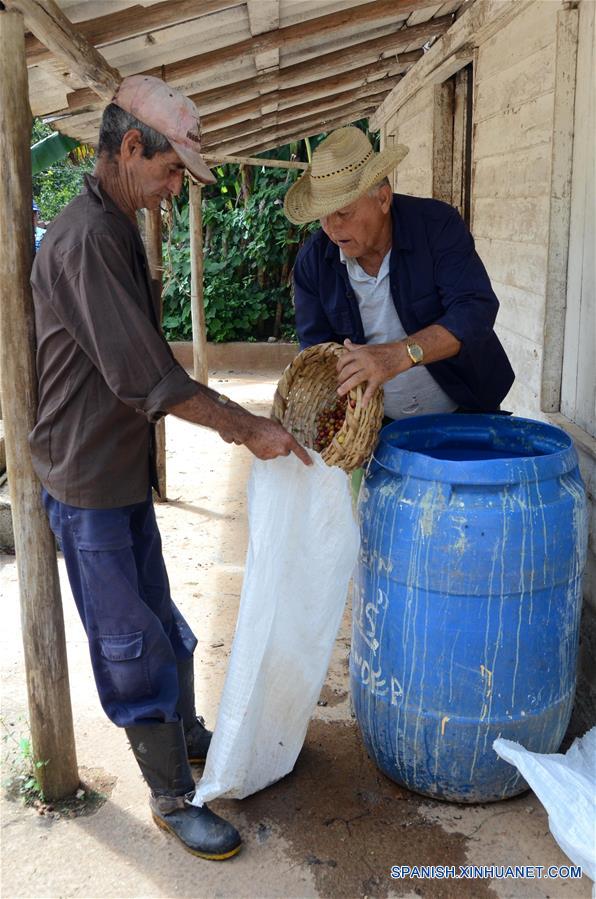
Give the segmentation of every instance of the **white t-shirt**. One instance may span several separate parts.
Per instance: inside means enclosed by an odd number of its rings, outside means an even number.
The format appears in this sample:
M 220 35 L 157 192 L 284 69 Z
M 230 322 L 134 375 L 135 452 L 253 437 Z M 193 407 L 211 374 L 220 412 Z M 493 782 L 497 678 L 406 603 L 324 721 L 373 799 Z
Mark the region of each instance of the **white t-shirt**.
M 390 250 L 383 260 L 377 276 L 368 275 L 355 259 L 347 258 L 339 247 L 340 259 L 346 266 L 349 280 L 357 300 L 367 343 L 372 344 L 391 343 L 403 339 L 406 335 L 394 305 L 390 289 L 389 266 Z M 453 412 L 457 405 L 445 392 L 429 373 L 424 365 L 417 365 L 386 382 L 384 386 L 384 399 L 385 415 L 395 419 L 430 413 Z

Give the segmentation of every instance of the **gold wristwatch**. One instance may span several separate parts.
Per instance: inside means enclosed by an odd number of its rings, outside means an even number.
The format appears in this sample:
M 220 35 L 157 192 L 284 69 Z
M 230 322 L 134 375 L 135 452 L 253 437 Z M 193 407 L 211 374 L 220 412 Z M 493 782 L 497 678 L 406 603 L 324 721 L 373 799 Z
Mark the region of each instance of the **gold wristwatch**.
M 408 355 L 414 366 L 422 364 L 424 360 L 424 352 L 421 346 L 413 340 L 407 339 L 406 342 L 406 348 Z

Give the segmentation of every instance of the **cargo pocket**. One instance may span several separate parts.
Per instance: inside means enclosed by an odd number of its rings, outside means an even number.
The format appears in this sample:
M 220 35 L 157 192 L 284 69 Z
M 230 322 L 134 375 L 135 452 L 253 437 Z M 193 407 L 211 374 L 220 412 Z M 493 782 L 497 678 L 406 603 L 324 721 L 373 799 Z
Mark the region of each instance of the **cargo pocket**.
M 152 692 L 147 662 L 143 649 L 144 644 L 143 631 L 120 635 L 108 635 L 97 638 L 101 657 L 101 676 L 103 681 L 101 693 L 115 699 L 131 701 L 145 697 Z

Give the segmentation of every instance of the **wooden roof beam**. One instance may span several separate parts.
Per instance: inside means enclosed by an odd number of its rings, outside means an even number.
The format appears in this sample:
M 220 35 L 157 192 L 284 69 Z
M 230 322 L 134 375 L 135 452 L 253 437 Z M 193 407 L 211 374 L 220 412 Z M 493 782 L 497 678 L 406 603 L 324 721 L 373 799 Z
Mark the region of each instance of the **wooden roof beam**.
M 252 154 L 265 152 L 306 138 L 315 136 L 323 132 L 329 133 L 340 127 L 350 125 L 359 118 L 366 118 L 374 111 L 374 107 L 365 108 L 356 115 L 350 114 L 329 120 L 322 128 L 317 122 L 300 130 L 292 131 L 281 129 L 274 136 L 266 138 L 257 145 L 248 147 L 244 144 L 236 149 L 235 152 L 243 153 L 248 152 Z
M 231 164 L 245 165 L 298 170 L 307 170 L 310 164 L 294 160 L 290 161 L 271 159 L 262 159 L 254 157 L 231 155 L 216 155 L 202 154 L 205 161 L 212 167 L 216 165 Z
M 149 7 L 134 6 L 120 11 L 77 23 L 77 30 L 87 41 L 97 47 L 115 44 L 188 20 L 192 20 L 228 8 L 244 4 L 248 0 L 164 0 Z M 321 30 L 327 30 L 362 22 L 369 22 L 392 14 L 405 16 L 419 7 L 437 5 L 435 0 L 364 0 L 360 6 L 338 12 L 330 13 L 285 27 L 284 31 L 288 29 L 300 29 L 308 22 L 314 21 L 321 22 L 320 26 L 305 30 L 302 37 L 309 37 Z M 49 58 L 43 40 L 37 39 L 37 35 L 27 41 L 27 64 L 37 64 Z M 274 48 L 269 39 L 266 45 L 259 47 L 260 52 Z M 258 5 L 269 0 L 257 0 Z M 276 32 L 264 32 L 271 35 Z M 293 34 L 289 30 L 288 37 Z
M 362 84 L 358 87 L 321 97 L 316 102 L 310 101 L 286 107 L 264 115 L 259 114 L 258 100 L 254 102 L 255 116 L 222 124 L 222 120 L 219 114 L 202 116 L 203 147 L 219 147 L 221 141 L 257 132 L 290 122 L 295 124 L 302 118 L 312 118 L 315 114 L 320 122 L 347 108 L 353 106 L 355 101 L 366 100 L 368 105 L 379 104 L 399 80 L 400 76 L 382 78 Z M 72 120 L 67 123 L 73 126 Z
M 3 0 L 5 7 L 22 12 L 27 26 L 38 38 L 42 39 L 52 54 L 61 60 L 72 69 L 91 90 L 105 101 L 109 102 L 121 80 L 119 72 L 108 64 L 101 54 L 82 37 L 73 27 L 54 0 L 27 0 Z
M 334 111 L 334 115 L 327 116 L 319 115 L 303 119 L 299 122 L 292 122 L 285 125 L 277 126 L 239 138 L 222 141 L 210 146 L 208 135 L 202 147 L 206 155 L 219 153 L 228 155 L 233 154 L 243 154 L 250 155 L 316 134 L 329 131 L 341 126 L 369 116 L 377 108 L 365 98 L 344 108 L 342 112 Z
M 338 74 L 324 74 L 314 80 L 303 83 L 291 84 L 272 93 L 281 108 L 326 96 L 330 97 L 348 88 L 366 83 L 372 83 L 404 73 L 412 64 L 422 57 L 423 51 L 416 50 L 399 56 L 384 58 L 371 64 L 349 69 Z M 210 117 L 212 123 L 224 124 L 232 119 L 240 119 L 251 113 L 261 101 L 261 97 L 234 104 L 227 102 L 240 92 L 256 90 L 259 78 L 244 81 L 222 89 L 218 97 L 216 90 L 190 95 L 200 110 L 217 99 L 221 100 L 223 108 L 213 113 L 206 113 L 203 118 Z M 286 81 L 284 74 L 295 67 L 280 70 L 280 80 L 283 85 Z M 291 76 L 288 81 L 293 82 L 295 76 Z
M 299 82 L 315 80 L 318 73 L 343 71 L 348 64 L 350 68 L 373 63 L 384 53 L 398 54 L 415 41 L 422 45 L 432 38 L 442 35 L 452 24 L 453 16 L 446 16 L 408 28 L 402 28 L 390 34 L 317 56 L 313 59 L 279 69 L 278 77 L 280 86 L 291 78 Z M 245 41 L 164 66 L 162 75 L 162 69 L 152 69 L 142 74 L 155 74 L 174 85 L 181 80 L 189 81 L 204 73 L 220 62 L 229 61 L 230 49 L 234 50 L 232 58 L 239 52 L 251 52 L 244 45 L 251 42 Z M 67 96 L 68 108 L 73 110 L 98 104 L 94 95 L 86 89 L 73 92 Z M 214 97 L 221 96 L 232 97 L 236 84 L 198 92 L 189 91 L 191 97 L 209 96 Z M 270 81 L 266 75 L 262 75 L 263 85 Z M 243 50 L 234 49 L 242 46 Z M 222 59 L 216 56 L 221 53 Z
M 283 108 L 309 100 L 316 100 L 325 96 L 332 97 L 343 90 L 369 82 L 373 83 L 403 73 L 424 54 L 421 50 L 418 50 L 381 59 L 370 64 L 344 71 L 339 74 L 323 75 L 304 84 L 292 84 L 293 78 L 288 79 L 291 85 L 274 92 L 276 101 Z M 214 116 L 213 125 L 219 127 L 246 117 L 256 108 L 255 104 L 260 103 L 260 98 L 253 98 L 243 103 L 228 102 L 236 97 L 254 93 L 260 80 L 258 77 L 244 80 L 217 90 L 211 90 L 191 95 L 201 112 L 217 99 L 219 108 L 212 113 L 202 113 L 202 123 L 210 116 Z M 64 117 L 62 121 L 58 118 L 51 123 L 60 130 L 68 127 L 74 135 L 80 124 L 85 131 L 90 122 L 99 121 L 100 108 L 90 110 L 85 109 L 75 116 L 69 118 L 66 109 L 55 114 Z M 289 67 L 281 71 L 282 83 L 285 83 L 284 72 L 290 72 L 295 67 Z
M 250 31 L 253 37 L 265 33 L 279 29 L 280 25 L 280 0 L 246 0 Z M 268 74 L 274 81 L 279 71 L 280 49 L 276 48 L 255 54 L 254 61 L 258 74 Z M 277 100 L 274 100 L 272 91 L 264 91 L 265 98 L 260 104 L 260 111 L 263 115 L 273 112 L 277 107 Z
M 146 35 L 157 29 L 162 29 L 188 21 L 241 4 L 245 0 L 164 0 L 148 7 L 137 4 L 116 12 L 78 22 L 76 26 L 78 33 L 96 48 L 113 44 L 136 37 Z M 52 53 L 38 37 L 30 34 L 26 38 L 27 65 L 37 65 L 52 58 Z
M 353 78 L 347 78 L 338 84 L 331 84 L 327 81 L 328 92 L 321 96 L 314 98 L 312 89 L 303 93 L 295 89 L 273 92 L 269 96 L 276 101 L 279 114 L 299 114 L 304 108 L 314 112 L 340 105 L 348 99 L 391 90 L 399 81 L 400 75 L 387 76 L 370 81 L 365 81 L 357 86 L 353 86 Z M 259 117 L 261 105 L 261 97 L 231 107 L 226 110 L 206 114 L 201 117 L 202 131 L 205 132 L 227 127 L 235 123 L 246 122 Z M 347 89 L 342 89 L 345 83 Z
M 336 99 L 336 103 L 330 103 L 325 97 L 316 104 L 307 103 L 263 115 L 217 129 L 209 128 L 209 117 L 206 117 L 205 125 L 202 129 L 202 145 L 219 146 L 220 142 L 252 133 L 256 139 L 261 130 L 292 123 L 297 129 L 302 118 L 311 118 L 316 115 L 330 118 L 354 106 L 355 102 L 366 100 L 367 105 L 380 105 L 399 78 L 387 80 L 384 89 L 375 88 L 375 84 L 383 85 L 386 80 L 363 86 L 360 90 L 342 92 Z
M 263 52 L 302 41 L 310 37 L 327 33 L 333 35 L 339 30 L 360 25 L 368 25 L 385 20 L 395 20 L 398 16 L 405 17 L 410 13 L 425 6 L 436 6 L 436 0 L 370 0 L 357 6 L 313 17 L 306 20 L 276 29 L 214 51 L 208 51 L 205 56 L 230 49 L 235 51 L 223 61 L 233 61 L 239 52 Z M 87 28 L 84 23 L 80 23 L 80 33 L 93 45 L 101 42 L 101 35 L 91 27 Z M 193 7 L 200 9 L 202 5 L 209 11 L 208 0 L 197 0 Z M 143 8 L 141 15 L 141 24 L 148 20 L 151 10 Z M 139 33 L 138 27 L 133 30 L 133 35 L 120 34 L 121 41 Z M 109 26 L 108 20 L 119 14 L 104 16 L 104 28 Z M 167 0 L 157 7 L 166 7 L 173 0 Z M 230 1 L 227 6 L 239 5 Z M 104 43 L 109 32 L 104 32 Z M 156 30 L 157 26 L 153 26 L 151 30 Z M 201 11 L 198 16 L 205 14 Z
M 400 75 L 386 76 L 354 85 L 351 78 L 342 77 L 325 81 L 327 93 L 314 99 L 307 91 L 304 99 L 301 91 L 281 91 L 271 94 L 279 100 L 285 104 L 276 110 L 280 122 L 295 118 L 301 114 L 325 113 L 354 99 L 375 94 L 381 102 L 400 80 Z M 235 106 L 231 105 L 226 112 L 207 113 L 200 118 L 203 137 L 215 132 L 222 137 L 225 130 L 234 126 L 249 133 L 259 128 L 272 125 L 276 122 L 272 113 L 260 114 L 261 101 L 259 97 L 246 103 Z M 78 117 L 68 118 L 56 123 L 66 133 L 73 136 L 79 133 L 82 139 L 94 142 L 89 136 L 89 129 L 95 127 L 100 113 L 96 111 Z
M 458 51 L 464 48 L 469 49 L 477 46 L 530 6 L 533 0 L 475 0 L 455 22 L 450 30 L 446 33 L 433 45 L 420 63 L 408 73 L 404 79 L 376 112 L 370 125 L 377 131 L 386 118 L 411 98 L 426 84 L 432 82 L 432 74 Z

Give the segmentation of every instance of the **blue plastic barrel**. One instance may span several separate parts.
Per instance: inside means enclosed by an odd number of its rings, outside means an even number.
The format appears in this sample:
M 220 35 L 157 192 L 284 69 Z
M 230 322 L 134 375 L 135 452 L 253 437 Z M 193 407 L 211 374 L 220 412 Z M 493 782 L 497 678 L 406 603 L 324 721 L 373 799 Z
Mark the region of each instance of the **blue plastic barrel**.
M 410 789 L 437 798 L 461 802 L 485 802 L 511 797 L 527 788 L 521 776 L 492 750 L 493 740 L 501 735 L 539 753 L 556 752 L 569 722 L 575 687 L 582 572 L 585 564 L 587 536 L 587 504 L 572 441 L 561 429 L 536 421 L 501 415 L 425 415 L 386 426 L 360 492 L 361 549 L 354 591 L 350 678 L 354 708 L 367 751 L 386 775 Z

